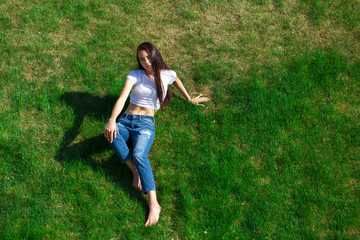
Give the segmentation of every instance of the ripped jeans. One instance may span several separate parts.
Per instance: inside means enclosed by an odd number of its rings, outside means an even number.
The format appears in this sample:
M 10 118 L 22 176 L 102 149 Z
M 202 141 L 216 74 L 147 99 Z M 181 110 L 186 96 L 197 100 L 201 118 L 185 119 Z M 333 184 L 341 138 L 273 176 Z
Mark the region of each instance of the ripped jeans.
M 117 155 L 121 160 L 124 163 L 130 159 L 133 159 L 140 177 L 141 184 L 143 193 L 153 190 L 156 191 L 155 183 L 152 170 L 149 159 L 149 152 L 155 136 L 155 128 L 154 117 L 145 115 L 133 115 L 124 113 L 120 117 L 117 123 L 116 122 L 117 128 L 116 137 L 110 145 L 115 151 Z

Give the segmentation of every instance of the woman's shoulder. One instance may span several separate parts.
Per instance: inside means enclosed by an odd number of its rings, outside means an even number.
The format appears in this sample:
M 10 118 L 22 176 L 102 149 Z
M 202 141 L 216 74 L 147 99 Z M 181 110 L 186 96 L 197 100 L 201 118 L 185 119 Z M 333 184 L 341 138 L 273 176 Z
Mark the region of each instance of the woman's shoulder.
M 139 69 L 140 70 L 135 70 L 130 72 L 127 76 L 126 78 L 130 79 L 134 84 L 138 82 L 143 76 L 144 75 L 144 71 Z
M 161 70 L 161 73 L 162 77 L 166 77 L 173 78 L 175 79 L 177 76 L 176 72 L 174 70 L 168 69 L 163 70 L 165 69 Z
M 161 70 L 161 77 L 162 81 L 166 84 L 172 84 L 174 82 L 177 77 L 177 75 L 175 71 L 173 70 L 168 69 L 166 70 Z

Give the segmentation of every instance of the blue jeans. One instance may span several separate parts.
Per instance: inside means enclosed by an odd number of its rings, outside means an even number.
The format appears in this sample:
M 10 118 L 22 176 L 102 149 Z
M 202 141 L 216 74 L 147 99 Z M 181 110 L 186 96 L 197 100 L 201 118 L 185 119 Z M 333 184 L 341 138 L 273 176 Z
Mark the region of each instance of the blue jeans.
M 110 145 L 115 151 L 117 155 L 121 160 L 124 163 L 130 159 L 133 159 L 140 177 L 141 184 L 143 193 L 153 190 L 156 191 L 155 183 L 152 170 L 149 159 L 149 152 L 155 136 L 155 128 L 154 117 L 145 115 L 133 115 L 124 113 L 120 117 L 117 123 L 116 122 L 117 128 L 116 137 Z

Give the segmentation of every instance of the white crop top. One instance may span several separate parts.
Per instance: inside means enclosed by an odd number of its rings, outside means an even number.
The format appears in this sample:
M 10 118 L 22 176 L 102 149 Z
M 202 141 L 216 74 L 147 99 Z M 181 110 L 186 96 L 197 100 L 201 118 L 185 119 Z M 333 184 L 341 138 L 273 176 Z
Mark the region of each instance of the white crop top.
M 158 98 L 157 100 L 157 95 L 155 81 L 154 79 L 150 78 L 146 75 L 144 70 L 136 70 L 129 73 L 127 77 L 133 84 L 130 97 L 130 102 L 136 105 L 156 110 L 160 109 L 160 102 Z M 168 85 L 172 84 L 175 80 L 177 76 L 175 71 L 171 70 L 161 70 L 161 73 L 160 73 L 164 91 L 163 95 L 165 99 L 167 93 Z

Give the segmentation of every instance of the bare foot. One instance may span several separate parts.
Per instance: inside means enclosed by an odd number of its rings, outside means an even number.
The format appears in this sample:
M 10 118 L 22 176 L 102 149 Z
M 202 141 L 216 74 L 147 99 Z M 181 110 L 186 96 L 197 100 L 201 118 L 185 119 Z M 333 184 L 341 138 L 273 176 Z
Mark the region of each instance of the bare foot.
M 156 205 L 150 205 L 149 208 L 149 215 L 147 220 L 145 224 L 145 227 L 148 227 L 153 225 L 157 223 L 158 222 L 161 210 L 161 208 L 159 204 L 154 204 Z
M 133 172 L 133 177 L 132 186 L 139 190 L 140 192 L 142 189 L 141 184 L 140 177 L 137 171 L 135 172 Z

